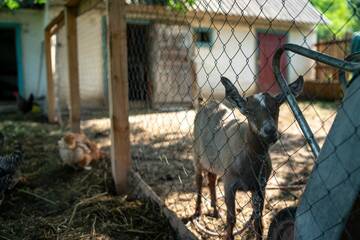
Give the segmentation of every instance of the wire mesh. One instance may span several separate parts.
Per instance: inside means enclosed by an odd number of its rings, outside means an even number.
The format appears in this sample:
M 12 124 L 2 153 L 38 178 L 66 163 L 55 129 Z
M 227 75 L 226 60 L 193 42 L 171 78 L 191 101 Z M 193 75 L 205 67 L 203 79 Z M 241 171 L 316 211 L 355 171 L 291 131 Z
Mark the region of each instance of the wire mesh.
M 358 7 L 355 1 L 313 1 L 299 0 L 223 1 L 199 0 L 186 2 L 156 1 L 128 1 L 127 26 L 129 115 L 131 148 L 133 167 L 165 203 L 166 207 L 173 211 L 197 237 L 205 239 L 218 239 L 234 230 L 228 227 L 235 222 L 229 209 L 233 208 L 236 221 L 234 229 L 236 239 L 266 238 L 271 220 L 283 208 L 298 205 L 316 160 L 305 140 L 299 126 L 286 103 L 271 105 L 281 93 L 273 75 L 272 58 L 277 48 L 286 43 L 293 43 L 343 59 L 350 53 L 351 37 L 344 29 L 350 32 L 357 30 L 354 22 L 358 17 Z M 110 125 L 106 107 L 108 94 L 106 10 L 101 2 L 97 7 L 78 18 L 80 86 L 82 105 L 82 128 L 89 132 L 106 146 L 110 144 L 108 137 Z M 281 70 L 290 85 L 301 75 L 305 80 L 304 89 L 300 95 L 298 103 L 321 148 L 332 125 L 343 94 L 340 87 L 338 70 L 291 53 L 286 53 L 281 60 Z M 68 81 L 62 51 L 65 41 L 61 30 L 57 35 L 55 72 L 60 75 L 57 79 L 57 93 L 64 110 Z M 242 104 L 236 103 L 235 108 L 225 97 L 225 89 L 219 80 L 226 76 L 236 87 L 239 92 L 237 100 L 245 99 L 247 110 L 241 109 Z M 279 138 L 275 144 L 264 143 L 262 123 L 276 122 Z M 335 8 L 345 4 L 349 13 L 335 26 L 331 18 Z M 268 177 L 263 164 L 268 152 L 271 160 L 272 170 Z M 262 219 L 263 227 L 248 223 L 248 219 L 255 220 Z M 273 239 L 288 239 L 278 233 Z M 349 231 L 345 231 L 349 239 L 355 239 Z

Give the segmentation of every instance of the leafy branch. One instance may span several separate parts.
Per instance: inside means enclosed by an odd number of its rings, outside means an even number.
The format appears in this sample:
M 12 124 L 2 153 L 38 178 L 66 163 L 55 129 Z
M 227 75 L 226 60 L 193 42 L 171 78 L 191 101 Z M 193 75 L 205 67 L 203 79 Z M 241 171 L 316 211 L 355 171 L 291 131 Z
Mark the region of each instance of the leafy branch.
M 46 0 L 0 0 L 0 8 L 7 8 L 11 10 L 15 10 L 22 7 L 23 5 L 36 4 L 41 5 L 46 3 Z

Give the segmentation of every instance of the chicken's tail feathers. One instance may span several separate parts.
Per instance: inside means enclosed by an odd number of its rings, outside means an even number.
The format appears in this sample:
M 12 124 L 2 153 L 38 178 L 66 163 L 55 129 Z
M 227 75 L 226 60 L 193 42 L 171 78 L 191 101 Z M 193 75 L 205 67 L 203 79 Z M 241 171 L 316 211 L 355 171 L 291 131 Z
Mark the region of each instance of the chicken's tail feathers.
M 29 102 L 32 102 L 34 100 L 34 96 L 33 93 L 31 93 L 28 99 Z
M 15 142 L 14 149 L 15 150 L 14 153 L 15 161 L 17 161 L 19 163 L 23 161 L 24 157 L 23 147 L 21 143 L 17 142 Z
M 2 175 L 15 172 L 19 165 L 20 165 L 24 158 L 24 155 L 21 146 L 21 144 L 16 144 L 15 146 L 15 150 L 10 154 L 2 156 L 0 156 L 1 161 L 0 162 L 0 169 L 2 173 L 1 175 Z
M 0 149 L 2 149 L 4 147 L 6 140 L 5 136 L 0 132 Z
M 109 159 L 110 158 L 110 154 L 102 150 L 100 150 L 100 159 Z
M 23 148 L 22 144 L 16 141 L 14 144 L 14 149 L 17 151 L 22 151 L 23 149 Z

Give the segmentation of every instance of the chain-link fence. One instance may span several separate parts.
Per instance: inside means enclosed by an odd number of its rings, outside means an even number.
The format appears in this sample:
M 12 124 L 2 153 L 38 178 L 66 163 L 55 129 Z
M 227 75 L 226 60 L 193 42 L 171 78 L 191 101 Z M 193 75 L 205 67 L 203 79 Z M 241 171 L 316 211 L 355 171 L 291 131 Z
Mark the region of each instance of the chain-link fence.
M 260 0 L 235 1 L 199 0 L 195 1 L 127 1 L 127 57 L 128 71 L 128 89 L 131 154 L 133 168 L 187 227 L 195 236 L 205 239 L 218 239 L 225 235 L 229 236 L 234 232 L 235 238 L 244 239 L 266 236 L 272 217 L 283 208 L 298 205 L 309 176 L 316 161 L 304 136 L 277 84 L 273 73 L 272 60 L 276 50 L 285 43 L 292 43 L 343 58 L 350 53 L 348 32 L 356 31 L 357 5 L 353 1 Z M 94 7 L 77 18 L 80 90 L 82 113 L 82 128 L 104 146 L 109 146 L 108 92 L 108 34 L 105 4 L 100 0 Z M 295 94 L 299 93 L 299 106 L 321 148 L 335 118 L 337 106 L 342 96 L 338 72 L 308 58 L 286 52 L 280 62 L 281 70 Z M 66 110 L 68 97 L 64 34 L 61 29 L 56 35 L 55 56 L 56 93 L 58 100 L 58 109 Z M 340 23 L 332 18 L 334 9 L 345 6 L 349 10 Z M 304 87 L 300 93 L 296 80 L 303 75 Z M 257 221 L 262 218 L 263 226 Z

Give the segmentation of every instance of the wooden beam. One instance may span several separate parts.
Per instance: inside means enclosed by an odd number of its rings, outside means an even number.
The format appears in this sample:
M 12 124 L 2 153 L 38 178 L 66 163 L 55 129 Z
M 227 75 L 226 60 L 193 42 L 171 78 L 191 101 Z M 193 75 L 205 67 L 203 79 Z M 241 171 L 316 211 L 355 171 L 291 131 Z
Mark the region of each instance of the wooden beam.
M 141 177 L 139 174 L 134 171 L 130 171 L 130 175 L 132 186 L 130 193 L 130 197 L 131 196 L 139 197 L 143 199 L 148 199 L 150 200 L 159 207 L 161 212 L 167 217 L 171 226 L 175 231 L 179 239 L 186 239 L 188 240 L 197 239 L 195 235 L 191 232 L 177 216 L 176 213 L 169 209 L 167 207 L 165 203 Z
M 179 12 L 172 11 L 168 8 L 163 6 L 154 5 L 132 4 L 128 4 L 124 7 L 126 7 L 126 19 L 137 19 L 152 20 L 156 20 L 157 22 L 161 22 L 175 24 L 188 24 L 189 22 L 188 15 L 190 14 L 186 14 Z
M 69 7 L 77 7 L 78 5 L 81 1 L 82 0 L 67 0 L 66 2 L 66 6 Z
M 51 34 L 49 30 L 45 30 L 44 44 L 45 48 L 46 65 L 47 73 L 47 104 L 48 120 L 51 124 L 52 123 L 56 122 L 55 105 L 55 102 L 54 85 L 52 68 L 51 49 Z
M 107 0 L 107 9 L 109 36 L 108 40 L 109 42 L 109 57 L 110 61 L 109 65 L 110 69 L 109 88 L 109 102 L 111 126 L 111 150 L 112 172 L 115 184 L 116 190 L 119 194 L 126 193 L 128 175 L 131 163 L 130 156 L 129 122 L 128 119 L 128 75 L 127 52 L 127 37 L 125 11 L 125 0 Z
M 103 4 L 103 0 L 83 0 L 79 3 L 78 12 L 78 16 L 79 16 L 87 12 L 100 6 L 106 6 Z M 102 4 L 104 5 L 99 5 Z
M 64 11 L 61 11 L 56 17 L 51 20 L 45 28 L 46 31 L 51 31 L 51 30 L 55 25 L 59 25 L 63 24 L 64 20 Z
M 58 33 L 59 30 L 64 26 L 64 22 L 59 22 L 61 23 L 57 24 L 52 28 L 51 27 L 50 34 L 51 36 Z
M 72 132 L 80 133 L 80 94 L 79 81 L 78 58 L 77 35 L 77 24 L 76 20 L 77 12 L 77 8 L 67 7 L 65 9 L 65 20 L 67 43 L 67 51 L 68 67 L 69 89 L 70 92 L 69 97 L 70 101 L 69 112 L 70 114 L 69 119 Z
M 134 4 L 126 4 L 126 19 L 136 19 L 151 20 L 162 23 L 161 22 L 169 24 L 183 24 L 197 26 L 201 22 L 218 23 L 222 24 L 225 22 L 229 23 L 232 26 L 238 26 L 239 23 L 248 24 L 257 24 L 261 25 L 268 26 L 268 20 L 260 18 L 248 16 L 244 16 L 240 17 L 237 15 L 231 15 L 213 12 L 205 12 L 192 9 L 186 12 L 178 12 L 169 8 L 170 7 L 156 5 Z M 274 21 L 280 26 L 285 27 L 289 27 L 292 23 L 292 22 L 275 19 Z M 310 24 L 302 23 L 297 23 L 297 26 L 310 26 Z
M 191 68 L 192 82 L 191 86 L 192 102 L 194 109 L 199 109 L 199 103 L 200 105 L 199 98 L 202 98 L 201 95 L 198 85 L 197 78 L 196 64 L 194 60 L 191 60 Z

